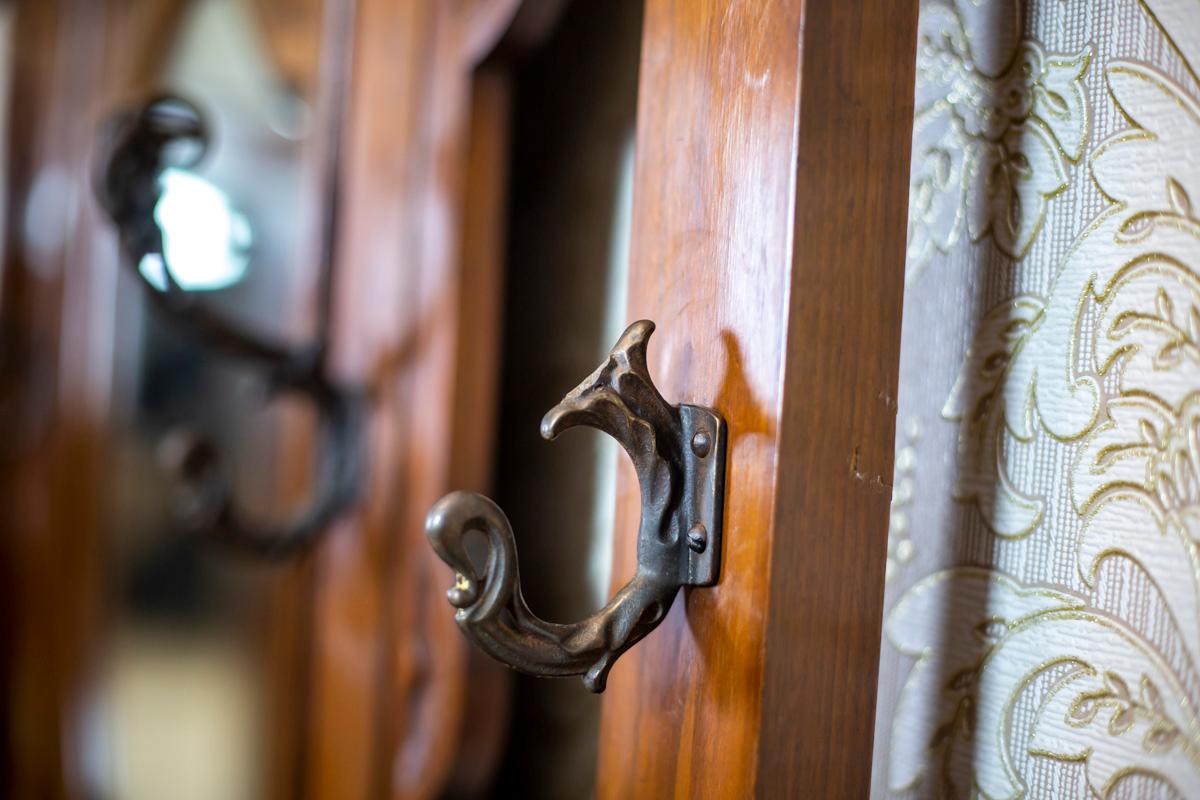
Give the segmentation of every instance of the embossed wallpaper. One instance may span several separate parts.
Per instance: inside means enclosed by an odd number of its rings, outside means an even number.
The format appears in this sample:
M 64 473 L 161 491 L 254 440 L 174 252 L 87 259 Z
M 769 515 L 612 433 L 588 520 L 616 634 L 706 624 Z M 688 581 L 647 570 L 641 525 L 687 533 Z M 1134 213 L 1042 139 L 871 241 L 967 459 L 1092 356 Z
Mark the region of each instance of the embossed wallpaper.
M 1200 23 L 1200 0 L 926 0 L 921 12 L 896 463 L 873 781 L 877 797 L 1200 797 Z

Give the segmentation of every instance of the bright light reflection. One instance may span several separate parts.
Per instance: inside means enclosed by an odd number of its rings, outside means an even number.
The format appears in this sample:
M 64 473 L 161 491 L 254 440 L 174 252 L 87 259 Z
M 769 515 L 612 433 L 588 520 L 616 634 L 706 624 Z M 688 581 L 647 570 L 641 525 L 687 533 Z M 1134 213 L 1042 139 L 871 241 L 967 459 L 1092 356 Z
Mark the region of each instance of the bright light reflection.
M 144 279 L 158 291 L 167 291 L 166 273 L 162 258 L 158 253 L 152 253 L 144 256 L 139 265 L 139 270 Z
M 180 288 L 189 291 L 215 290 L 232 285 L 242 278 L 248 265 L 252 233 L 246 217 L 232 207 L 226 194 L 206 180 L 183 170 L 168 168 L 160 177 L 162 192 L 153 214 L 162 232 L 165 268 Z M 163 258 L 148 254 L 139 265 L 142 275 L 159 290 L 166 290 Z

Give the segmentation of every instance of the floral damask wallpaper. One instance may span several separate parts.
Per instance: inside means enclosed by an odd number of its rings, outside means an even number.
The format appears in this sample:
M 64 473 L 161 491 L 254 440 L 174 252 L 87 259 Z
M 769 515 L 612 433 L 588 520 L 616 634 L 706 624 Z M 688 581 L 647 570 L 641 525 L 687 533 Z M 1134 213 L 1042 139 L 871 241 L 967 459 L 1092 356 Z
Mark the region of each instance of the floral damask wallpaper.
M 1200 0 L 924 0 L 921 12 L 896 463 L 873 779 L 876 797 L 1200 797 Z

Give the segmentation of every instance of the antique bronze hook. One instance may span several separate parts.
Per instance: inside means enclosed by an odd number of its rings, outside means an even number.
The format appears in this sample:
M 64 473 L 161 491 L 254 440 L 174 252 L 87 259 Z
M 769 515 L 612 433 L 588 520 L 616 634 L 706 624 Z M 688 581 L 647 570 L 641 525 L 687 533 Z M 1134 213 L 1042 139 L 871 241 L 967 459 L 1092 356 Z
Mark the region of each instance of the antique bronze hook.
M 590 691 L 603 692 L 609 670 L 617 658 L 662 622 L 681 586 L 711 586 L 716 583 L 720 567 L 726 437 L 725 422 L 716 412 L 700 406 L 667 404 L 655 387 L 647 369 L 646 346 L 655 324 L 644 320 L 628 326 L 602 365 L 545 415 L 540 427 L 543 438 L 553 439 L 569 428 L 584 425 L 603 431 L 619 441 L 635 465 L 642 501 L 636 574 L 598 614 L 573 624 L 557 624 L 538 619 L 522 598 L 513 530 L 501 509 L 487 497 L 469 492 L 453 492 L 431 507 L 426 523 L 427 537 L 440 557 L 456 571 L 455 584 L 447 593 L 460 629 L 489 655 L 520 671 L 539 676 L 581 676 Z M 468 556 L 465 538 L 471 530 L 484 534 L 487 544 L 486 564 L 480 572 Z
M 274 341 L 224 318 L 178 284 L 166 260 L 162 231 L 154 217 L 162 192 L 161 177 L 166 168 L 193 168 L 207 153 L 209 132 L 197 107 L 177 96 L 161 95 L 135 111 L 114 117 L 109 126 L 106 153 L 97 182 L 98 200 L 117 229 L 124 262 L 138 275 L 155 306 L 171 321 L 215 353 L 241 362 L 262 375 L 272 393 L 296 393 L 313 402 L 319 417 L 319 462 L 314 496 L 299 517 L 280 526 L 254 523 L 237 510 L 215 446 L 203 437 L 188 437 L 184 451 L 174 459 L 188 499 L 183 521 L 237 547 L 262 557 L 281 558 L 307 548 L 356 497 L 361 477 L 361 395 L 330 380 L 324 363 L 329 324 L 326 300 L 315 343 L 299 346 Z M 153 285 L 138 269 L 147 256 L 162 259 L 161 285 Z M 322 287 L 327 294 L 330 282 L 326 274 Z

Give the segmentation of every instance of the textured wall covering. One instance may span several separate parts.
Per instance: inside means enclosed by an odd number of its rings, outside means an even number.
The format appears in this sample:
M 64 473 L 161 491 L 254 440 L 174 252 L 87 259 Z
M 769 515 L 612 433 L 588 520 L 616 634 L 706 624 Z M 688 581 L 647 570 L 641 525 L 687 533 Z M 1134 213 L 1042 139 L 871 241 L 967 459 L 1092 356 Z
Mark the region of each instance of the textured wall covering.
M 875 796 L 1014 797 L 1200 797 L 1200 73 L 1200 0 L 932 0 L 922 3 L 896 469 L 874 769 Z

